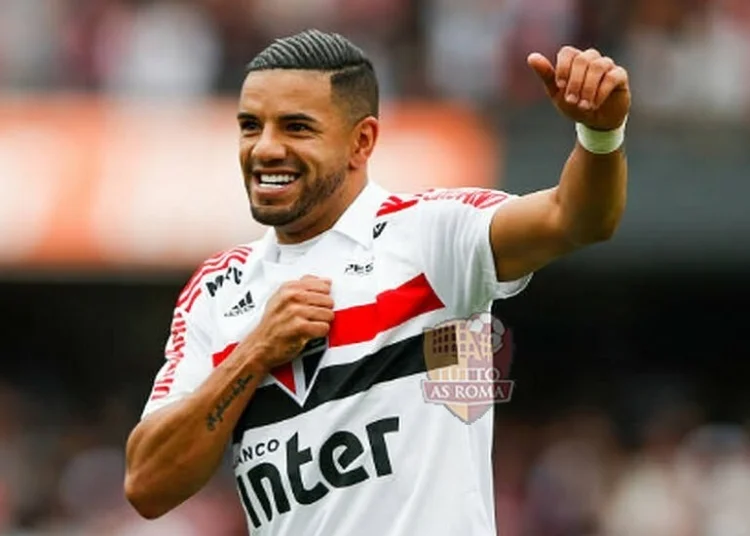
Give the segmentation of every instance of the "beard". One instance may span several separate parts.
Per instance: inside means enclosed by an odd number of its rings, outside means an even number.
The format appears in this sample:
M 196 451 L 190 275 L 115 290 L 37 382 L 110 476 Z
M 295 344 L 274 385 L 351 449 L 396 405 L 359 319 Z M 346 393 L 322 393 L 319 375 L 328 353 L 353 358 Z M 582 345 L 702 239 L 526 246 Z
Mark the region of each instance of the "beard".
M 304 174 L 297 181 L 303 181 L 300 193 L 296 200 L 287 208 L 281 210 L 277 207 L 257 205 L 253 203 L 249 183 L 247 188 L 250 199 L 252 217 L 259 223 L 269 226 L 276 227 L 286 226 L 306 216 L 316 206 L 323 203 L 340 188 L 346 178 L 346 169 L 342 168 L 312 183 L 306 181 Z

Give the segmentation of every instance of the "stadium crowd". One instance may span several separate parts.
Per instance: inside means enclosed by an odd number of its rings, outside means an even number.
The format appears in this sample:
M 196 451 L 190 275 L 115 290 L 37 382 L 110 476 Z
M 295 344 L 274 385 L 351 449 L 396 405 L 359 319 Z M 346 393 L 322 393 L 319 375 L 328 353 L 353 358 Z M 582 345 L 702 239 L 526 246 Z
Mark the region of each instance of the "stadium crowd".
M 645 116 L 667 120 L 750 121 L 750 1 L 735 0 L 243 0 L 0 0 L 0 98 L 34 92 L 88 92 L 115 97 L 193 99 L 236 94 L 245 62 L 274 36 L 312 26 L 344 33 L 366 48 L 377 64 L 385 98 L 455 98 L 476 104 L 483 111 L 531 105 L 542 99 L 537 81 L 527 73 L 526 52 L 552 53 L 562 44 L 595 45 L 630 69 L 637 110 Z M 611 415 L 591 408 L 575 408 L 537 424 L 498 413 L 496 475 L 498 526 L 501 536 L 741 536 L 750 528 L 750 511 L 743 502 L 750 494 L 750 436 L 743 426 L 711 423 L 690 400 L 677 397 L 658 402 L 641 423 L 636 444 L 623 440 Z M 123 443 L 139 410 L 127 397 L 111 396 L 95 416 L 65 411 L 77 393 L 72 390 L 59 400 L 0 380 L 0 536 L 239 536 L 247 533 L 228 465 L 197 497 L 158 521 L 145 523 L 126 504 L 122 493 Z
M 518 105 L 540 97 L 537 81 L 528 75 L 525 59 L 530 50 L 553 54 L 562 43 L 597 47 L 629 68 L 638 99 L 635 104 L 654 113 L 683 116 L 691 110 L 728 119 L 747 116 L 750 100 L 750 4 L 742 0 L 475 0 L 458 3 L 448 0 L 251 0 L 236 2 L 229 0 L 0 0 L 0 87 L 4 91 L 95 91 L 117 96 L 189 98 L 224 93 L 234 95 L 242 80 L 244 64 L 272 38 L 308 27 L 339 31 L 361 44 L 376 62 L 386 98 L 453 97 L 492 107 L 500 101 Z

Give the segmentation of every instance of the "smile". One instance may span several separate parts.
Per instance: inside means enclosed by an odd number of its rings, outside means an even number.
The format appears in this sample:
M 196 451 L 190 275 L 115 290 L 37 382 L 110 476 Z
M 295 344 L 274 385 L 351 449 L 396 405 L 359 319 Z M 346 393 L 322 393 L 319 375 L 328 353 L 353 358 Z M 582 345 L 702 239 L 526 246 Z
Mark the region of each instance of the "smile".
M 299 178 L 301 174 L 285 172 L 286 173 L 254 173 L 253 175 L 255 184 L 260 190 L 271 191 L 280 191 L 285 189 L 296 182 Z
M 277 173 L 268 173 L 256 172 L 252 174 L 257 183 L 263 186 L 275 186 L 282 187 L 292 183 L 299 178 L 300 174 L 291 172 Z

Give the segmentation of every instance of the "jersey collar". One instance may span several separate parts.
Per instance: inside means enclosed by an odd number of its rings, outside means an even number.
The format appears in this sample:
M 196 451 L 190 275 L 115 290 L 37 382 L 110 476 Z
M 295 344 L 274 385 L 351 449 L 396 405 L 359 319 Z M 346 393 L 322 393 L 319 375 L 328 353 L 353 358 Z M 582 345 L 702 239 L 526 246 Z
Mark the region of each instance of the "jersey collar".
M 337 233 L 346 236 L 361 245 L 369 248 L 373 241 L 373 221 L 379 207 L 387 198 L 389 194 L 386 190 L 372 181 L 368 181 L 365 187 L 346 210 L 334 225 L 329 232 Z M 262 256 L 269 260 L 276 257 L 277 241 L 275 230 L 271 227 L 266 232 L 261 241 Z
M 369 249 L 373 241 L 373 221 L 378 209 L 388 196 L 388 192 L 372 181 L 368 181 L 365 187 L 333 226 L 332 231 L 346 236 Z

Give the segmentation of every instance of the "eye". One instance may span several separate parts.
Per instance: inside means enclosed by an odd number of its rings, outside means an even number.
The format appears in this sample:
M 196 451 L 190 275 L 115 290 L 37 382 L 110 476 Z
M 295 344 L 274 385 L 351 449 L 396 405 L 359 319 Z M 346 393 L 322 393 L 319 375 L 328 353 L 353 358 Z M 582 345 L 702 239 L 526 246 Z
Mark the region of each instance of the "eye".
M 259 122 L 253 119 L 244 119 L 239 122 L 240 129 L 243 132 L 257 131 L 260 127 Z
M 296 133 L 301 133 L 313 131 L 307 124 L 298 122 L 292 122 L 287 125 L 287 130 Z

